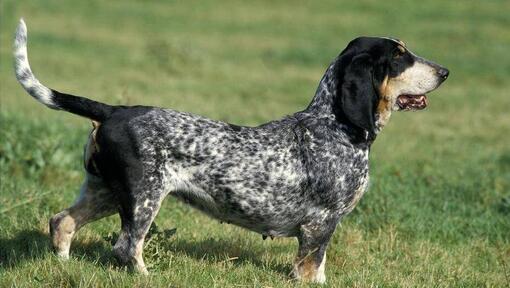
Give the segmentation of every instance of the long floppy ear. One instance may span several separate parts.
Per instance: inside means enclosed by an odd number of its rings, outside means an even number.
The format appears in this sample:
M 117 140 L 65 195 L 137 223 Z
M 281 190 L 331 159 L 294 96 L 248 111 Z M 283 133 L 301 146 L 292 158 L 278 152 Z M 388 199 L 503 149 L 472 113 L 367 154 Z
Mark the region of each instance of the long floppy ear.
M 340 93 L 340 104 L 344 114 L 351 123 L 358 127 L 368 131 L 371 135 L 375 135 L 376 131 L 375 122 L 375 110 L 377 107 L 377 94 L 374 87 L 373 76 L 373 63 L 370 55 L 366 53 L 362 53 L 353 57 L 350 63 L 343 72 L 343 78 L 341 81 L 341 85 L 338 89 Z

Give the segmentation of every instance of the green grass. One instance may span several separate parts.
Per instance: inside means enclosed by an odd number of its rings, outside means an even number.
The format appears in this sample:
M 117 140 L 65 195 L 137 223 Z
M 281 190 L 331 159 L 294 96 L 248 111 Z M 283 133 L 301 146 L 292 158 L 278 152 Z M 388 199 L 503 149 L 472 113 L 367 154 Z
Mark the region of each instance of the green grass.
M 390 123 L 374 144 L 371 155 L 371 187 L 355 211 L 338 227 L 329 246 L 326 273 L 330 287 L 509 287 L 510 283 L 510 86 L 510 32 L 509 1 L 300 1 L 204 1 L 192 4 L 186 1 L 33 1 L 7 0 L 0 2 L 0 101 L 0 286 L 30 287 L 34 286 L 213 287 L 291 287 L 299 285 L 288 278 L 297 243 L 294 239 L 262 240 L 259 235 L 215 221 L 169 197 L 156 220 L 160 231 L 154 232 L 145 249 L 145 259 L 151 273 L 148 277 L 133 274 L 116 264 L 111 251 L 111 242 L 119 228 L 118 216 L 110 217 L 86 226 L 78 234 L 71 250 L 71 260 L 63 263 L 51 253 L 47 223 L 51 216 L 72 203 L 83 177 L 81 155 L 90 125 L 88 121 L 69 114 L 52 111 L 35 102 L 16 84 L 11 65 L 11 37 L 19 17 L 24 16 L 29 28 L 29 52 L 33 69 L 43 82 L 54 88 L 114 104 L 141 104 L 171 107 L 238 124 L 255 125 L 304 108 L 313 95 L 318 82 L 329 62 L 351 39 L 359 35 L 392 35 L 404 40 L 415 52 L 450 68 L 451 77 L 438 91 L 430 94 L 430 107 L 424 112 L 394 114 Z M 175 234 L 165 235 L 164 231 L 176 228 Z

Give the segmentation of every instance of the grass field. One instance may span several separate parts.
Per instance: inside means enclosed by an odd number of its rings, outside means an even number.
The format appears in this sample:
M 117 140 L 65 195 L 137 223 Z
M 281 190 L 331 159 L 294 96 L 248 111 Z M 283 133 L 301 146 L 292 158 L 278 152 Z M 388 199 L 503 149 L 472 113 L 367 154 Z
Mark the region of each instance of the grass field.
M 298 242 L 293 239 L 262 240 L 260 235 L 215 221 L 171 198 L 166 200 L 156 220 L 158 226 L 147 243 L 144 256 L 151 273 L 146 277 L 134 274 L 117 265 L 111 250 L 111 243 L 119 229 L 119 218 L 113 216 L 83 227 L 73 243 L 70 260 L 64 263 L 52 254 L 48 237 L 48 218 L 73 202 L 83 177 L 81 155 L 90 125 L 88 121 L 69 114 L 52 111 L 37 103 L 22 90 L 13 76 L 11 53 L 12 34 L 19 17 L 25 17 L 29 31 L 29 50 L 32 67 L 43 82 L 56 89 L 114 104 L 144 104 L 175 108 L 238 124 L 256 125 L 302 109 L 308 104 L 329 61 L 353 38 L 359 35 L 392 35 L 404 40 L 412 50 L 449 68 L 452 76 L 439 90 L 429 95 L 430 107 L 421 113 L 396 113 L 371 150 L 371 188 L 353 213 L 344 219 L 330 243 L 326 271 L 329 287 L 510 287 L 510 60 L 510 1 L 495 1 L 214 1 L 103 1 L 5 0 L 0 2 L 0 89 L 1 94 L 0 169 L 0 286 L 92 287 L 101 286 L 140 287 L 284 287 L 301 286 L 287 278 Z

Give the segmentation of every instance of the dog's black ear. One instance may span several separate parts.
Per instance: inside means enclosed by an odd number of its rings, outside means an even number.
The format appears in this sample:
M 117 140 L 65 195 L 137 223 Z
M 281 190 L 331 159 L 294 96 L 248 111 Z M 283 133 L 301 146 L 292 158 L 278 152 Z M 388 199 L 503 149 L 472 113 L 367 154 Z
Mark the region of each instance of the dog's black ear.
M 369 53 L 364 53 L 354 56 L 343 72 L 343 79 L 340 79 L 338 90 L 339 94 L 339 105 L 345 116 L 352 124 L 367 131 L 372 135 L 376 134 L 375 117 L 375 110 L 377 107 L 377 102 L 378 96 L 374 88 L 373 73 L 373 62 Z

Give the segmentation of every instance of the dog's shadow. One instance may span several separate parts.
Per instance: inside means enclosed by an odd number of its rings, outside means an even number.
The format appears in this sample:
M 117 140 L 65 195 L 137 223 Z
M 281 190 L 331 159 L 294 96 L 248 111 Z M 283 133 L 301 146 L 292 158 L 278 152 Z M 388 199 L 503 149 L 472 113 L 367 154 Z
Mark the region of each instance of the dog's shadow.
M 217 263 L 230 262 L 235 266 L 242 266 L 248 264 L 250 264 L 260 268 L 268 269 L 279 273 L 283 275 L 288 275 L 290 272 L 290 264 L 285 264 L 277 263 L 274 261 L 262 261 L 262 251 L 254 250 L 250 247 L 243 246 L 236 242 L 220 239 L 208 238 L 200 241 L 178 240 L 170 240 L 167 248 L 171 253 L 184 255 L 200 261 L 206 261 L 212 263 Z M 283 252 L 274 252 L 278 254 Z
M 238 243 L 221 239 L 216 239 L 210 238 L 197 241 L 177 239 L 173 237 L 165 237 L 165 239 L 157 239 L 157 244 L 151 243 L 151 240 L 147 241 L 147 245 L 146 249 L 151 249 L 151 245 L 158 245 L 164 255 L 166 251 L 171 254 L 183 255 L 201 261 L 206 261 L 212 263 L 216 263 L 228 261 L 237 266 L 248 264 L 277 272 L 285 276 L 289 274 L 290 270 L 290 265 L 279 264 L 273 261 L 265 262 L 261 260 L 262 251 L 255 251 L 247 247 L 243 247 Z M 8 238 L 0 237 L 0 266 L 6 269 L 15 268 L 25 263 L 43 259 L 54 253 L 52 247 L 49 235 L 39 230 L 23 230 Z M 106 266 L 122 267 L 118 262 L 113 253 L 112 249 L 111 240 L 103 239 L 105 240 L 92 240 L 86 241 L 74 240 L 71 249 L 71 257 L 77 259 L 91 262 Z M 158 261 L 165 261 L 165 259 L 151 259 Z M 149 258 L 147 263 L 150 264 Z
M 16 267 L 35 260 L 41 260 L 53 254 L 53 249 L 51 244 L 50 235 L 39 230 L 32 230 L 26 229 L 18 232 L 13 236 L 8 238 L 0 236 L 0 266 L 7 269 Z M 96 240 L 87 242 L 77 241 L 73 241 L 71 255 L 81 259 L 105 265 L 116 263 L 116 260 L 112 252 L 109 244 L 105 241 Z
M 17 266 L 22 263 L 43 258 L 47 253 L 51 251 L 50 246 L 50 241 L 47 235 L 40 231 L 36 230 L 24 230 L 19 232 L 12 237 L 8 238 L 4 238 L 4 236 L 0 236 L 0 266 L 6 268 L 11 268 Z

